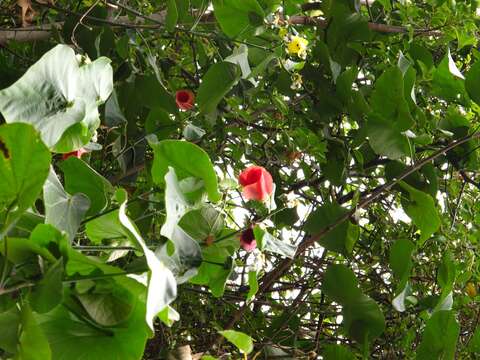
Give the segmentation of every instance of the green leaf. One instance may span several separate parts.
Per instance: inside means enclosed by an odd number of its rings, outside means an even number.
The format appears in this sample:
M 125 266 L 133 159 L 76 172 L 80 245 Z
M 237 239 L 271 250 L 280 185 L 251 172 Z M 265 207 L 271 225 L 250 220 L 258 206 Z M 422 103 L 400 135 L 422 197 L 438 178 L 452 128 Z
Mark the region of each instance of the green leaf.
M 413 264 L 411 257 L 416 246 L 409 239 L 398 239 L 392 246 L 390 250 L 389 262 L 394 275 L 398 282 L 395 293 L 395 297 L 392 301 L 392 305 L 396 308 L 395 309 L 401 312 L 405 311 L 405 296 L 409 288 L 408 285 L 408 281 Z
M 386 156 L 391 159 L 395 160 L 405 155 L 410 155 L 410 146 L 407 138 L 403 133 L 414 124 L 410 111 L 408 103 L 405 97 L 403 74 L 399 68 L 395 66 L 384 72 L 379 78 L 375 84 L 375 88 L 370 98 L 371 110 L 367 125 L 367 133 L 371 147 L 377 154 Z
M 57 260 L 55 258 L 48 250 L 28 239 L 20 238 L 7 238 L 6 242 L 7 244 L 7 256 L 8 260 L 15 264 L 19 264 L 28 260 L 32 260 L 35 255 L 39 255 L 43 258 L 51 262 L 55 262 Z M 5 256 L 5 239 L 0 240 L 0 253 Z
M 167 15 L 165 20 L 165 24 L 167 31 L 171 32 L 174 30 L 177 23 L 179 14 L 178 13 L 176 2 L 175 0 L 167 0 Z
M 362 344 L 366 341 L 370 342 L 375 338 L 382 334 L 385 329 L 385 319 L 378 304 L 368 296 L 362 294 L 362 295 L 353 302 L 343 305 L 342 313 L 344 318 L 343 323 L 350 337 Z
M 328 267 L 323 279 L 322 288 L 326 295 L 328 296 L 338 303 L 343 304 L 354 303 L 362 294 L 358 286 L 358 282 L 352 270 L 341 264 L 333 264 Z
M 99 174 L 86 163 L 80 159 L 74 157 L 70 157 L 66 160 L 61 162 L 59 166 L 64 173 L 65 189 L 69 194 L 73 195 L 77 193 L 83 193 L 90 199 L 90 207 L 87 213 L 89 216 L 95 215 L 105 209 L 108 204 L 109 194 L 112 190 L 112 186 L 104 177 Z
M 176 106 L 174 98 L 167 91 L 154 75 L 148 76 L 140 76 L 136 78 L 135 83 L 135 87 L 136 93 L 138 97 L 138 101 L 143 104 L 147 107 L 151 109 L 162 109 L 169 113 L 176 113 L 178 110 Z
M 248 276 L 248 280 L 249 290 L 247 296 L 247 300 L 249 300 L 254 297 L 257 292 L 259 288 L 257 276 L 257 272 L 255 271 L 249 271 Z
M 453 359 L 455 358 L 455 351 L 458 335 L 459 337 L 460 327 L 452 311 L 436 311 L 427 322 L 422 338 L 421 342 L 416 351 L 417 353 L 416 359 L 420 360 Z
M 237 82 L 240 78 L 241 71 L 238 65 L 227 62 L 219 62 L 211 66 L 203 77 L 197 95 L 197 102 L 202 113 L 211 113 L 215 111 L 217 106 L 224 97 Z
M 455 103 L 466 104 L 466 100 L 469 98 L 465 88 L 465 80 L 453 75 L 449 68 L 449 55 L 447 54 L 434 72 L 431 86 L 433 95 L 438 96 L 444 99 Z
M 392 246 L 390 250 L 390 254 L 389 258 L 390 266 L 392 270 L 395 277 L 401 281 L 403 281 L 409 276 L 411 269 L 413 265 L 411 257 L 412 253 L 416 247 L 413 242 L 408 239 L 398 239 Z
M 346 174 L 346 166 L 348 159 L 344 146 L 336 141 L 329 141 L 327 148 L 328 149 L 326 162 L 322 166 L 322 168 L 325 178 L 329 181 L 334 185 L 339 186 L 343 184 L 345 180 Z
M 35 286 L 30 296 L 30 303 L 34 311 L 41 313 L 47 313 L 61 303 L 63 296 L 63 285 L 62 281 L 63 277 L 63 258 L 60 259 L 50 266 L 44 276 Z
M 253 351 L 253 341 L 251 337 L 241 332 L 236 331 L 232 330 L 224 330 L 218 332 L 223 336 L 230 342 L 235 345 L 238 349 L 242 351 L 243 353 L 248 354 Z
M 403 207 L 408 216 L 410 217 L 416 226 L 420 229 L 421 233 L 419 240 L 419 246 L 422 246 L 425 241 L 433 234 L 437 231 L 440 226 L 440 218 L 433 199 L 430 195 L 416 189 L 401 180 L 398 184 L 409 193 L 409 200 L 404 203 Z
M 17 307 L 13 307 L 6 312 L 0 312 L 0 331 L 2 335 L 0 338 L 0 348 L 10 354 L 15 354 L 17 350 L 18 332 L 21 320 L 19 311 L 18 311 Z
M 366 341 L 370 341 L 377 337 L 384 331 L 385 325 L 385 319 L 377 303 L 367 296 L 363 294 L 358 287 L 358 283 L 354 273 L 344 265 L 338 264 L 333 264 L 328 267 L 323 280 L 322 288 L 326 295 L 342 305 L 343 323 L 350 337 L 362 344 Z
M 192 210 L 183 215 L 178 224 L 186 233 L 198 242 L 204 242 L 208 237 L 212 236 L 214 240 L 224 228 L 224 216 L 211 205 L 206 205 L 198 209 Z
M 131 235 L 120 223 L 118 210 L 115 210 L 87 222 L 85 227 L 86 233 L 91 242 L 98 245 L 107 244 L 111 246 L 128 246 L 136 242 L 131 240 Z M 128 250 L 113 250 L 106 261 L 113 261 L 128 254 Z
M 176 321 L 180 320 L 180 316 L 177 311 L 170 306 L 167 306 L 165 309 L 160 312 L 158 316 L 161 321 L 165 324 L 170 327 L 173 325 L 174 321 Z
M 91 293 L 79 294 L 76 297 L 89 315 L 96 323 L 107 327 L 119 325 L 128 319 L 132 313 L 135 303 L 135 302 L 131 294 L 127 291 L 117 286 L 113 288 L 112 293 Z
M 173 134 L 178 130 L 179 126 L 177 122 L 173 121 L 170 117 L 169 113 L 164 110 L 160 108 L 153 108 L 149 113 L 145 122 L 145 132 L 148 134 L 153 134 L 157 136 L 161 140 L 169 138 Z
M 18 218 L 25 210 L 31 206 L 39 194 L 48 175 L 50 165 L 51 157 L 50 153 L 46 147 L 41 141 L 37 133 L 30 125 L 24 124 L 9 124 L 0 126 L 0 209 L 11 209 L 11 218 Z
M 179 180 L 182 180 L 188 177 L 192 177 L 202 179 L 210 200 L 216 202 L 221 199 L 221 195 L 218 190 L 218 186 L 217 177 L 215 171 L 208 155 L 205 151 L 195 144 L 183 141 L 175 140 L 165 140 L 158 142 L 155 138 L 149 137 L 149 143 L 154 151 L 154 160 L 152 168 L 152 176 L 155 183 L 160 184 L 165 184 L 165 175 L 167 174 L 169 166 L 173 167 Z
M 18 81 L 8 88 L 0 92 L 0 111 L 8 123 L 21 122 L 32 124 L 41 134 L 42 139 L 49 148 L 54 148 L 61 152 L 68 152 L 79 148 L 88 142 L 100 123 L 98 106 L 106 101 L 113 89 L 113 73 L 109 59 L 103 57 L 86 64 L 81 64 L 70 47 L 66 45 L 58 45 L 49 51 L 22 76 Z
M 456 265 L 451 254 L 448 250 L 442 258 L 442 261 L 438 270 L 437 277 L 437 282 L 440 286 L 442 290 L 436 306 L 435 305 L 434 311 L 443 310 L 450 310 L 452 306 L 453 301 L 452 297 L 454 293 L 452 293 L 457 273 Z
M 238 237 L 232 236 L 221 241 L 215 242 L 210 246 L 203 249 L 202 254 L 203 260 L 204 260 L 198 269 L 198 274 L 190 280 L 191 283 L 201 285 L 208 285 L 212 293 L 215 297 L 219 297 L 223 295 L 225 289 L 225 285 L 233 269 L 233 262 L 231 257 L 239 247 Z M 228 236 L 226 234 L 222 236 Z
M 324 360 L 355 360 L 355 356 L 351 353 L 349 349 L 341 345 L 334 344 L 334 345 L 330 344 L 326 345 L 322 354 Z
M 478 81 L 480 78 L 480 61 L 477 61 L 469 70 L 466 76 L 465 83 L 465 87 L 471 99 L 480 105 L 480 82 Z
M 255 226 L 254 230 L 255 238 L 258 243 L 259 250 L 265 250 L 293 259 L 296 253 L 297 247 L 293 245 L 276 238 L 267 232 L 262 229 L 258 226 Z
M 215 18 L 216 18 L 223 32 L 228 36 L 232 38 L 241 37 L 245 37 L 251 34 L 252 31 L 263 23 L 263 19 L 265 15 L 262 8 L 256 0 L 214 0 L 213 2 Z
M 360 232 L 358 226 L 354 225 L 350 221 L 346 220 L 337 226 L 331 231 L 320 239 L 319 243 L 327 249 L 333 251 L 347 255 L 351 253 L 355 244 L 359 237 Z M 337 204 L 327 203 L 317 209 L 309 216 L 305 225 L 305 229 L 308 233 L 313 234 L 319 233 L 323 229 L 336 223 L 338 219 L 349 211 Z
M 411 127 L 414 122 L 411 116 L 407 102 L 404 96 L 404 86 L 403 75 L 400 69 L 396 66 L 395 66 L 383 72 L 375 84 L 375 88 L 370 99 L 370 104 L 375 115 L 384 120 L 397 124 L 396 128 L 400 131 L 404 131 Z
M 145 303 L 138 301 L 128 321 L 117 327 L 103 328 L 95 327 L 75 316 L 62 306 L 55 309 L 49 313 L 37 316 L 39 324 L 45 333 L 51 345 L 52 359 L 80 359 L 87 360 L 110 359 L 139 360 L 142 356 L 148 335 L 148 330 L 145 324 Z
M 403 156 L 407 156 L 411 154 L 410 145 L 407 137 L 398 130 L 393 124 L 383 120 L 375 115 L 370 115 L 367 125 L 367 131 L 369 139 L 369 143 L 372 148 L 377 154 L 386 156 L 390 159 L 395 160 Z
M 37 322 L 30 308 L 27 304 L 23 304 L 21 312 L 21 321 L 22 329 L 19 340 L 18 358 L 24 360 L 48 360 L 52 358 L 52 352 L 49 343 L 45 334 Z
M 201 249 L 199 243 L 186 232 L 182 228 L 179 223 L 190 207 L 190 203 L 186 199 L 178 181 L 174 168 L 169 168 L 169 172 L 165 176 L 166 185 L 165 194 L 165 199 L 166 219 L 160 231 L 161 235 L 169 239 L 175 245 L 175 250 L 173 255 L 176 259 L 180 266 L 180 273 L 183 275 L 187 271 L 198 266 L 201 261 Z
M 75 237 L 75 236 L 83 218 L 90 206 L 90 201 L 87 196 L 80 193 L 72 196 L 68 195 L 65 191 L 57 176 L 52 168 L 44 186 L 45 221 L 46 223 L 54 226 L 58 229 L 66 232 L 71 243 Z
M 119 215 L 119 219 L 122 225 L 128 230 L 132 237 L 142 249 L 145 255 L 150 272 L 149 276 L 146 309 L 146 321 L 151 330 L 154 331 L 153 320 L 158 314 L 175 299 L 177 292 L 175 278 L 169 269 L 155 256 L 154 252 L 149 249 L 135 225 L 128 217 L 126 213 L 127 196 L 125 190 L 117 190 L 116 198 L 120 204 Z
M 118 210 L 114 210 L 87 222 L 86 227 L 86 232 L 88 237 L 92 243 L 99 245 L 105 240 L 112 240 L 127 239 L 130 235 L 126 230 L 121 224 L 119 218 L 119 214 Z

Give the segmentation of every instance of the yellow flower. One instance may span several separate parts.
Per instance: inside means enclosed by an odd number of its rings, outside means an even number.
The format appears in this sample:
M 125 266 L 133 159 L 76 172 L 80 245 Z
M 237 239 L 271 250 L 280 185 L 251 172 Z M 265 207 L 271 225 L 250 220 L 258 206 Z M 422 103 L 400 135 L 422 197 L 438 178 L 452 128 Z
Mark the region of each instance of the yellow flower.
M 293 36 L 290 41 L 287 45 L 287 53 L 291 55 L 296 55 L 302 58 L 306 58 L 306 52 L 308 44 L 308 40 L 298 36 Z
M 284 27 L 283 27 L 279 29 L 278 34 L 282 39 L 284 39 L 288 33 L 288 29 Z

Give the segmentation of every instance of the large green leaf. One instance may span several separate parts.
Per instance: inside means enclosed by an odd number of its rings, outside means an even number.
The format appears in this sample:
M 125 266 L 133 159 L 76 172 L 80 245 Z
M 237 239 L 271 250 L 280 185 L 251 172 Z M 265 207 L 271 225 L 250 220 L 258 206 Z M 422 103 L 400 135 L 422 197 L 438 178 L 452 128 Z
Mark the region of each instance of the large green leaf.
M 480 75 L 480 61 L 477 61 L 470 69 L 466 76 L 465 83 L 465 87 L 471 99 L 480 105 L 480 81 L 479 83 Z
M 253 341 L 251 337 L 241 332 L 236 331 L 232 330 L 224 330 L 218 332 L 245 354 L 248 354 L 253 351 Z
M 452 299 L 453 294 L 452 293 L 454 284 L 456 279 L 457 271 L 455 263 L 453 258 L 450 252 L 446 252 L 443 257 L 437 273 L 437 282 L 441 288 L 441 293 L 438 301 L 434 311 L 441 310 L 450 310 L 453 302 Z
M 87 322 L 83 321 L 70 312 L 63 306 L 58 307 L 51 312 L 37 316 L 40 327 L 45 333 L 49 341 L 52 353 L 52 360 L 69 359 L 82 359 L 86 360 L 113 359 L 138 360 L 142 357 L 148 333 L 145 323 L 145 304 L 139 301 L 135 306 L 129 320 L 118 327 L 102 328 L 93 326 Z
M 258 245 L 258 248 L 263 251 L 264 250 L 268 251 L 293 259 L 296 253 L 297 247 L 273 236 L 269 233 L 258 226 L 255 226 L 254 231 L 254 235 Z
M 50 153 L 35 131 L 30 125 L 24 124 L 10 124 L 0 126 L 0 209 L 10 209 L 13 217 L 19 217 L 25 210 L 31 206 L 39 194 L 48 175 L 50 165 L 51 157 Z
M 175 245 L 174 254 L 169 254 L 163 253 L 163 255 L 171 255 L 177 264 L 175 265 L 177 279 L 180 275 L 183 281 L 187 280 L 183 277 L 187 271 L 189 276 L 193 275 L 191 270 L 197 267 L 201 261 L 201 249 L 199 243 L 196 238 L 191 237 L 188 232 L 183 229 L 179 223 L 191 206 L 189 202 L 186 198 L 181 188 L 174 169 L 169 167 L 169 171 L 165 177 L 166 185 L 165 196 L 166 219 L 160 231 L 161 235 L 169 239 Z M 167 265 L 171 262 L 168 260 Z
M 351 253 L 355 244 L 359 237 L 359 228 L 347 220 L 338 225 L 331 231 L 320 239 L 319 243 L 327 249 L 333 251 L 341 253 L 346 255 Z M 327 203 L 316 210 L 309 216 L 305 225 L 305 230 L 312 234 L 318 233 L 328 226 L 335 224 L 338 219 L 349 211 L 337 204 Z
M 108 292 L 78 294 L 76 297 L 89 315 L 97 323 L 103 326 L 113 326 L 121 324 L 131 316 L 135 303 L 130 293 L 118 286 L 116 286 Z
M 409 200 L 404 202 L 404 210 L 414 223 L 420 230 L 421 234 L 419 240 L 419 244 L 420 246 L 433 234 L 437 231 L 440 226 L 440 218 L 433 199 L 430 195 L 416 189 L 402 181 L 398 184 L 409 193 Z
M 405 97 L 403 73 L 396 65 L 383 73 L 379 78 L 375 84 L 375 88 L 370 98 L 371 111 L 367 125 L 367 132 L 372 149 L 378 154 L 386 156 L 393 160 L 405 155 L 410 155 L 410 147 L 407 137 L 402 133 L 412 126 L 414 122 L 410 113 L 409 105 Z
M 212 65 L 202 79 L 202 82 L 198 90 L 197 97 L 197 101 L 201 112 L 206 113 L 214 112 L 217 106 L 223 98 L 237 82 L 240 78 L 241 71 L 238 65 L 227 62 L 219 62 Z
M 332 345 L 330 344 L 326 346 L 322 354 L 323 358 L 326 360 L 354 360 L 355 358 L 353 354 L 348 348 L 341 345 L 336 345 L 338 344 Z
M 466 100 L 469 98 L 465 88 L 465 80 L 454 75 L 451 71 L 449 66 L 451 57 L 448 53 L 438 66 L 434 72 L 432 82 L 432 93 L 448 101 L 462 104 L 466 104 Z
M 66 193 L 56 174 L 52 168 L 44 186 L 44 198 L 46 223 L 54 226 L 58 229 L 66 232 L 70 240 L 73 241 L 83 218 L 90 206 L 90 201 L 87 196 L 80 193 L 71 196 Z
M 174 168 L 177 178 L 182 180 L 188 177 L 193 177 L 203 180 L 204 186 L 208 194 L 210 200 L 214 202 L 220 200 L 221 196 L 218 190 L 218 186 L 217 177 L 215 171 L 208 155 L 205 151 L 198 146 L 190 142 L 175 140 L 164 140 L 159 142 L 153 137 L 149 137 L 149 143 L 154 151 L 154 162 L 152 168 L 152 176 L 155 183 L 160 184 L 165 184 L 165 177 L 169 167 Z
M 352 270 L 343 265 L 337 264 L 332 264 L 327 269 L 324 278 L 322 287 L 326 295 L 330 297 L 335 301 L 342 305 L 343 324 L 350 337 L 362 344 L 366 341 L 370 342 L 375 338 L 382 334 L 385 328 L 385 321 L 384 316 L 377 303 L 369 297 L 363 294 L 358 287 L 356 278 Z
M 17 350 L 18 332 L 21 318 L 20 317 L 20 313 L 16 307 L 13 307 L 7 311 L 5 311 L 0 313 L 0 331 L 2 335 L 0 338 L 0 348 L 10 354 L 15 354 Z
M 223 295 L 225 289 L 225 285 L 233 269 L 233 262 L 231 258 L 234 252 L 238 249 L 239 245 L 238 239 L 234 236 L 214 243 L 210 246 L 203 249 L 202 254 L 203 260 L 204 260 L 198 269 L 198 274 L 190 280 L 192 284 L 207 285 L 214 296 L 219 297 Z
M 411 155 L 410 145 L 407 137 L 391 123 L 382 119 L 374 114 L 370 114 L 367 126 L 367 131 L 369 139 L 369 143 L 372 148 L 377 154 L 385 156 L 393 160 L 398 159 L 403 156 Z
M 35 286 L 32 291 L 30 298 L 30 303 L 34 311 L 40 313 L 44 313 L 48 312 L 58 305 L 62 301 L 63 295 L 63 260 L 61 257 L 59 260 L 49 267 L 44 276 Z
M 375 88 L 370 98 L 370 104 L 375 115 L 389 122 L 397 124 L 397 129 L 400 131 L 405 131 L 413 125 L 413 120 L 410 114 L 408 104 L 404 96 L 404 82 L 401 70 L 396 66 L 384 71 L 375 84 Z
M 225 34 L 232 38 L 239 37 L 247 37 L 257 27 L 263 24 L 263 19 L 265 15 L 262 8 L 256 0 L 214 0 L 213 3 L 215 16 L 220 26 Z
M 170 113 L 174 113 L 178 111 L 174 99 L 167 91 L 154 75 L 147 76 L 140 76 L 136 78 L 135 82 L 136 98 L 138 97 L 138 101 L 146 106 L 151 109 L 162 109 Z
M 455 358 L 455 350 L 457 341 L 460 331 L 460 327 L 455 317 L 455 313 L 451 311 L 436 311 L 427 322 L 422 338 L 421 342 L 417 349 L 417 354 L 416 359 L 421 360 L 435 360 L 440 359 L 447 360 Z
M 52 359 L 52 351 L 44 331 L 40 327 L 29 306 L 26 304 L 22 306 L 21 315 L 21 323 L 22 329 L 18 341 L 19 341 L 18 358 L 24 360 L 47 360 Z
M 406 289 L 408 286 L 408 281 L 413 264 L 411 256 L 415 248 L 413 242 L 408 239 L 399 239 L 391 246 L 389 260 L 390 266 L 396 279 L 398 282 L 395 293 L 395 297 L 392 302 L 393 306 L 399 311 L 405 311 L 405 304 L 404 304 Z
M 154 252 L 149 249 L 135 225 L 129 218 L 126 213 L 127 196 L 125 190 L 119 190 L 117 193 L 117 200 L 120 204 L 119 215 L 119 219 L 121 223 L 128 231 L 131 235 L 132 239 L 139 245 L 145 255 L 150 272 L 148 282 L 146 310 L 146 321 L 151 330 L 154 331 L 153 320 L 158 314 L 175 299 L 177 292 L 175 278 L 169 269 L 155 256 Z
M 358 286 L 358 282 L 353 272 L 345 266 L 340 264 L 331 264 L 328 268 L 324 276 L 322 284 L 322 288 L 327 295 L 335 301 L 342 304 L 354 303 L 362 294 Z
M 111 184 L 102 176 L 93 169 L 85 162 L 75 157 L 69 157 L 67 160 L 63 161 L 59 165 L 64 175 L 65 189 L 69 194 L 73 195 L 77 193 L 83 193 L 90 199 L 90 207 L 86 215 L 94 215 L 104 210 L 108 203 L 109 194 L 112 190 Z
M 350 337 L 360 343 L 366 341 L 370 341 L 382 334 L 385 329 L 385 319 L 378 304 L 368 296 L 362 294 L 362 296 L 352 303 L 346 304 L 343 307 L 342 313 L 344 317 L 344 321 L 343 323 Z
M 53 148 L 60 152 L 68 152 L 79 148 L 88 142 L 100 123 L 98 106 L 106 101 L 113 89 L 113 72 L 108 58 L 100 58 L 92 62 L 81 63 L 77 58 L 73 50 L 68 45 L 58 45 L 45 54 L 15 84 L 0 92 L 0 111 L 8 123 L 17 122 L 29 123 L 34 126 L 41 134 L 42 139 L 48 147 Z
M 206 205 L 198 209 L 190 210 L 182 216 L 178 224 L 186 233 L 198 242 L 203 242 L 210 236 L 212 236 L 214 240 L 224 228 L 224 216 L 211 205 Z
M 179 14 L 178 15 L 177 5 L 175 0 L 167 0 L 167 9 L 166 23 L 165 23 L 167 31 L 173 31 L 177 23 Z

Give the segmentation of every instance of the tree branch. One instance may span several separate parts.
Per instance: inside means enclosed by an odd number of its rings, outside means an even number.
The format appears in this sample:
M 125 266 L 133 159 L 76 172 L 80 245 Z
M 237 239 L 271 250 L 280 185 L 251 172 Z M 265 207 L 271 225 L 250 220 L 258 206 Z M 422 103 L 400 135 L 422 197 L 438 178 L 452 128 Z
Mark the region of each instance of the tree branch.
M 10 41 L 27 42 L 47 40 L 53 35 L 53 29 L 63 26 L 61 21 L 51 25 L 47 24 L 25 28 L 7 29 L 0 29 L 0 44 L 4 44 Z M 157 29 L 165 23 L 165 11 L 160 12 L 149 16 L 143 15 L 134 9 L 128 8 L 115 1 L 114 4 L 121 7 L 125 10 L 141 18 L 145 21 L 150 21 L 156 25 L 145 25 L 131 20 L 127 17 L 120 17 L 121 21 L 113 21 L 89 16 L 85 16 L 85 18 L 94 22 L 100 23 L 117 27 L 138 28 L 149 30 Z M 283 20 L 284 24 L 312 26 L 317 26 L 323 28 L 327 27 L 328 21 L 320 17 L 313 17 L 301 15 L 291 16 L 288 20 Z M 404 34 L 410 31 L 408 27 L 369 22 L 368 27 L 375 32 L 387 34 Z M 414 34 L 424 36 L 441 36 L 443 32 L 433 29 L 425 29 L 419 28 L 413 30 Z M 41 3 L 34 1 L 37 5 L 53 9 L 71 15 L 81 16 L 84 15 L 54 5 Z M 213 22 L 212 13 L 206 13 L 201 17 L 201 22 Z

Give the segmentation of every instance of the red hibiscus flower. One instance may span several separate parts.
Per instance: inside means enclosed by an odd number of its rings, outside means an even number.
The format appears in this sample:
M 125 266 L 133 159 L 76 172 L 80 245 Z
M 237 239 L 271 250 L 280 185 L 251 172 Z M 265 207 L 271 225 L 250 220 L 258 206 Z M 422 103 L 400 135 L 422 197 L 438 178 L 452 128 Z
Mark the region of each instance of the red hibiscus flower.
M 253 251 L 256 247 L 256 241 L 254 235 L 253 227 L 249 227 L 249 228 L 243 231 L 240 236 L 240 244 L 242 248 L 248 252 L 249 252 Z
M 83 148 L 79 148 L 81 149 L 72 152 L 66 153 L 62 155 L 62 159 L 65 160 L 69 158 L 70 157 L 75 157 L 80 159 L 85 153 L 88 153 L 88 151 Z
M 244 197 L 248 200 L 254 200 L 263 201 L 271 195 L 273 191 L 273 181 L 272 177 L 268 171 L 264 168 L 259 166 L 251 166 L 240 173 L 239 177 L 239 182 L 243 187 L 243 193 Z
M 179 109 L 184 110 L 189 110 L 193 108 L 195 100 L 195 96 L 193 92 L 189 90 L 178 90 L 176 93 L 176 103 Z

